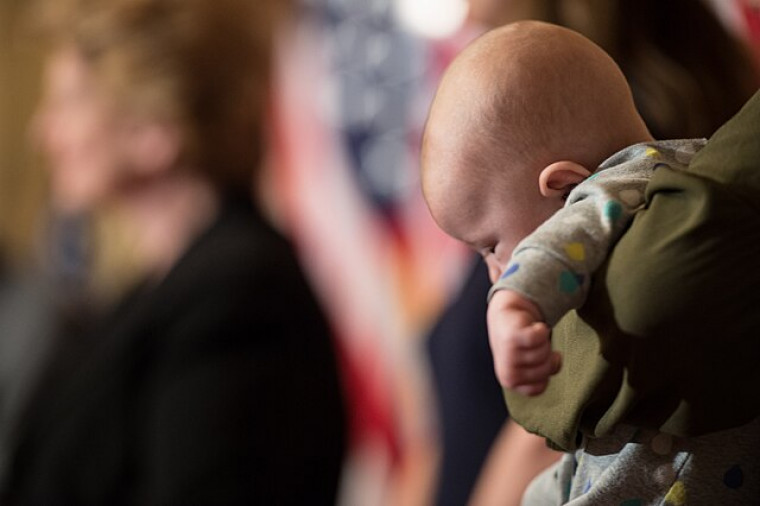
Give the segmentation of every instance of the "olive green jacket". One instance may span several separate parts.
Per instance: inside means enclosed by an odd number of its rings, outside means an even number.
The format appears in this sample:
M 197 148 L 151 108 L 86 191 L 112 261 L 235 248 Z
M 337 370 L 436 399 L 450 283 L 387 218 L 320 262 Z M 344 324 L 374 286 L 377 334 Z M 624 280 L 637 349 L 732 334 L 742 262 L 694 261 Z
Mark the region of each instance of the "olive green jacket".
M 655 172 L 646 190 L 646 207 L 640 211 L 595 278 L 586 305 L 562 319 L 553 332 L 553 347 L 563 355 L 563 366 L 544 394 L 530 399 L 511 392 L 505 393 L 511 415 L 528 430 L 546 437 L 551 446 L 566 450 L 576 449 L 580 434 L 598 437 L 609 435 L 617 423 L 626 423 L 683 436 L 695 436 L 740 425 L 760 415 L 760 92 L 731 120 L 719 130 L 693 160 L 687 172 L 662 167 Z

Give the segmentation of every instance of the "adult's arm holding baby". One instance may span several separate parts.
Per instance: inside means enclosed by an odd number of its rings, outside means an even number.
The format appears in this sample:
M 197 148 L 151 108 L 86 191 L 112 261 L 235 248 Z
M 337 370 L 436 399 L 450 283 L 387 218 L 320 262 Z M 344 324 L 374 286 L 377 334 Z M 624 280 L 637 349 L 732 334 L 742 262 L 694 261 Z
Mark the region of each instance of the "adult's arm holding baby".
M 693 436 L 741 425 L 760 415 L 760 395 L 756 388 L 742 388 L 760 382 L 760 340 L 756 339 L 760 318 L 760 269 L 756 268 L 760 249 L 760 143 L 760 94 L 755 95 L 739 114 L 718 131 L 693 159 L 687 171 L 661 167 L 654 174 L 646 190 L 647 207 L 639 212 L 599 273 L 584 307 L 564 318 L 553 331 L 553 347 L 563 355 L 563 367 L 540 397 L 527 398 L 507 391 L 511 415 L 530 431 L 543 435 L 562 449 L 574 449 L 579 433 L 599 436 L 610 434 L 620 422 L 684 436 Z
M 668 433 L 694 435 L 744 424 L 760 414 L 760 395 L 756 388 L 741 388 L 759 383 L 760 340 L 756 337 L 760 323 L 760 270 L 756 264 L 760 253 L 760 128 L 760 92 L 741 111 L 712 137 L 706 148 L 695 155 L 687 173 L 667 168 L 656 171 L 647 190 L 648 209 L 636 217 L 634 225 L 611 255 L 604 284 L 614 311 L 614 321 L 589 319 L 595 328 L 615 328 L 609 336 L 600 332 L 603 356 L 626 371 L 625 386 L 632 398 L 642 399 L 630 408 L 629 417 L 642 418 Z

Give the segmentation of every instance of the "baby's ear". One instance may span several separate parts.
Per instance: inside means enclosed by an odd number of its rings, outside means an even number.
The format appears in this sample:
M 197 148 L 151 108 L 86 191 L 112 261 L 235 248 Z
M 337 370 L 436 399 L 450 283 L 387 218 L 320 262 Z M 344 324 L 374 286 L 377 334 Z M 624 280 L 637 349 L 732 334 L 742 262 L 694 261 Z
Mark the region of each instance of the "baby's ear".
M 564 197 L 578 184 L 591 175 L 590 171 L 579 164 L 569 161 L 560 161 L 551 164 L 543 169 L 539 175 L 539 187 L 541 195 L 545 197 Z

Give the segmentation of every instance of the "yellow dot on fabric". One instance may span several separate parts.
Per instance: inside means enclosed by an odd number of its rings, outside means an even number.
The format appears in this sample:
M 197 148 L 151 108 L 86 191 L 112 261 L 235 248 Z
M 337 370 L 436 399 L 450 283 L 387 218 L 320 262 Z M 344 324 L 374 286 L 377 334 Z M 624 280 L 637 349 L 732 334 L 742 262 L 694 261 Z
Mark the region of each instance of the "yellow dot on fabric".
M 585 260 L 585 249 L 582 243 L 574 242 L 576 243 L 568 243 L 564 249 L 568 257 L 573 260 L 580 262 Z
M 650 158 L 659 157 L 660 155 L 659 151 L 654 148 L 650 147 L 646 149 L 645 156 Z
M 683 506 L 686 502 L 686 489 L 684 483 L 680 481 L 676 481 L 665 497 L 666 504 L 674 506 Z
M 669 434 L 660 433 L 652 439 L 651 443 L 651 447 L 654 452 L 659 455 L 666 455 L 670 453 L 672 448 L 672 438 Z

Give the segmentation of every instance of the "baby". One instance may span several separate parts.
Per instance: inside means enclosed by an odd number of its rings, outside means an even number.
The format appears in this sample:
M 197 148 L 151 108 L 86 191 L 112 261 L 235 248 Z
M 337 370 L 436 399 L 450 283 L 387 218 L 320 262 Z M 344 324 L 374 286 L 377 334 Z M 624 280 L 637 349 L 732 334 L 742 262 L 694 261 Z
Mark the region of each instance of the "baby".
M 628 83 L 614 61 L 594 43 L 570 30 L 537 22 L 521 22 L 489 33 L 467 48 L 449 68 L 440 85 L 427 122 L 422 153 L 422 185 L 432 215 L 444 231 L 482 253 L 494 285 L 489 295 L 488 326 L 497 377 L 503 386 L 529 396 L 544 392 L 550 376 L 560 370 L 560 356 L 550 348 L 550 329 L 567 311 L 583 305 L 592 273 L 599 267 L 644 201 L 644 188 L 657 166 L 683 167 L 704 144 L 704 140 L 654 141 L 636 110 Z
M 603 263 L 645 201 L 645 191 L 656 169 L 670 178 L 689 178 L 690 191 L 661 191 L 669 205 L 678 205 L 693 231 L 709 213 L 708 204 L 733 198 L 704 175 L 690 176 L 692 157 L 706 145 L 704 140 L 654 141 L 636 110 L 628 84 L 614 61 L 591 41 L 570 30 L 539 22 L 521 22 L 491 31 L 465 49 L 446 72 L 433 102 L 424 134 L 421 163 L 423 192 L 433 217 L 443 230 L 483 254 L 494 286 L 489 295 L 488 326 L 496 373 L 501 384 L 519 397 L 522 425 L 554 441 L 542 429 L 553 422 L 545 403 L 524 404 L 519 395 L 535 396 L 546 390 L 550 377 L 561 370 L 561 356 L 550 347 L 551 329 L 567 311 L 583 306 L 594 271 Z M 601 431 L 578 431 L 578 420 L 569 420 L 561 448 L 570 450 L 557 465 L 532 483 L 523 504 L 744 504 L 760 495 L 756 447 L 760 442 L 760 419 L 754 418 L 754 407 L 731 407 L 741 414 L 737 423 L 716 425 L 720 430 L 687 432 L 706 421 L 698 402 L 681 402 L 686 414 L 685 431 L 661 432 L 657 409 L 670 413 L 662 395 L 646 400 L 636 395 L 647 390 L 630 367 L 618 377 L 628 382 L 617 398 L 614 383 L 600 385 L 592 400 L 608 395 L 632 409 L 655 406 L 653 423 L 627 420 Z M 739 343 L 737 363 L 755 355 L 755 340 L 739 333 L 708 344 L 720 352 Z M 579 340 L 585 351 L 567 357 L 565 367 L 577 373 L 604 353 Z M 635 341 L 645 347 L 659 345 L 643 333 L 616 345 L 619 352 Z M 700 252 L 718 250 L 721 231 L 711 230 L 712 239 L 698 243 Z M 698 384 L 707 385 L 701 378 L 719 378 L 695 361 L 692 365 Z M 758 97 L 740 121 L 755 126 L 760 104 Z M 567 397 L 577 376 L 568 376 L 556 395 Z M 657 357 L 648 354 L 649 363 L 635 364 L 658 375 Z M 735 145 L 754 146 L 754 142 L 723 136 Z M 730 171 L 724 163 L 715 177 L 728 177 Z M 629 312 L 626 307 L 613 306 L 602 310 Z M 639 301 L 625 300 L 622 305 L 641 307 Z M 709 396 L 717 406 L 727 396 Z M 564 408 L 554 412 L 559 417 L 570 418 Z M 666 219 L 668 226 L 675 235 L 678 225 Z M 694 337 L 676 329 L 674 336 Z M 740 180 L 748 192 L 749 177 Z M 585 412 L 583 422 L 595 414 Z M 660 355 L 669 353 L 666 343 Z

